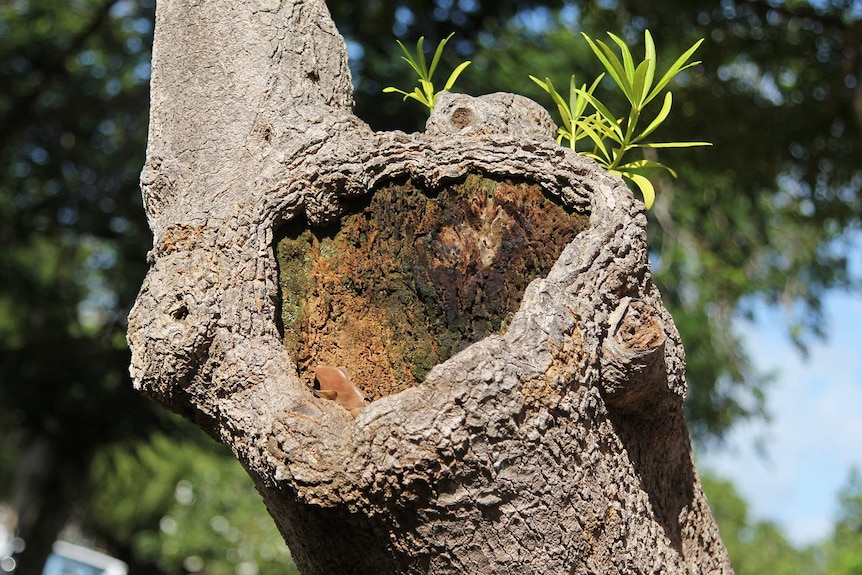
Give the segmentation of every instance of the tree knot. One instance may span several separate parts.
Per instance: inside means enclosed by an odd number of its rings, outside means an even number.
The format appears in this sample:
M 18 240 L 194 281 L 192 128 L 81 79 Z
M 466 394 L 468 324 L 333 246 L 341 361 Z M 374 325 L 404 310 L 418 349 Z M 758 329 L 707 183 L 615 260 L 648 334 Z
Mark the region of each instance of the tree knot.
M 473 136 L 496 135 L 543 140 L 554 139 L 557 129 L 548 112 L 540 105 L 526 97 L 507 93 L 495 93 L 477 97 L 461 94 L 442 92 L 438 97 L 433 111 L 426 125 L 426 133 L 430 135 L 468 135 Z

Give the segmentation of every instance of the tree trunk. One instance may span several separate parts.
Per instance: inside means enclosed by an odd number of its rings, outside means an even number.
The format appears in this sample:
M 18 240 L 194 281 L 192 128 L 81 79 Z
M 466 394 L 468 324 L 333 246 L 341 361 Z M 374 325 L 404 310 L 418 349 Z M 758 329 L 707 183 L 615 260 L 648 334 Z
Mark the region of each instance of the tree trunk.
M 158 4 L 153 64 L 150 139 L 141 187 L 154 239 L 149 272 L 130 318 L 131 371 L 137 388 L 227 443 L 253 477 L 303 574 L 360 573 L 731 573 L 695 471 L 681 405 L 685 397 L 684 354 L 675 328 L 650 278 L 643 209 L 622 181 L 553 141 L 554 127 L 546 111 L 529 100 L 511 95 L 441 96 L 424 134 L 372 131 L 353 115 L 347 53 L 322 0 L 204 2 L 167 0 Z M 312 367 L 342 367 L 371 402 L 346 410 L 332 389 L 311 390 Z

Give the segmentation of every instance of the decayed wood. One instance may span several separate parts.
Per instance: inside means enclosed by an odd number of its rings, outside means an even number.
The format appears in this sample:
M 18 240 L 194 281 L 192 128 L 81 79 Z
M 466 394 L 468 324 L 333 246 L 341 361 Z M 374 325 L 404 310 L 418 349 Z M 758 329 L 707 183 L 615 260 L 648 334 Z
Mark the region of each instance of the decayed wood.
M 321 0 L 200 3 L 190 0 L 166 0 L 158 4 L 153 64 L 150 139 L 141 187 L 154 239 L 148 274 L 130 318 L 131 371 L 136 387 L 171 409 L 181 413 L 230 446 L 255 481 L 303 573 L 730 573 L 730 568 L 695 472 L 681 408 L 685 393 L 684 354 L 675 327 L 650 279 L 643 207 L 619 179 L 552 141 L 553 125 L 538 105 L 510 95 L 444 96 L 424 134 L 374 133 L 352 114 L 346 50 Z M 472 174 L 530 182 L 570 210 L 588 217 L 590 225 L 567 245 L 547 275 L 531 282 L 505 332 L 489 335 L 432 368 L 420 385 L 377 399 L 362 409 L 355 418 L 336 402 L 317 397 L 303 381 L 278 332 L 278 290 L 273 242 L 277 228 L 302 217 L 311 225 L 336 224 L 354 202 L 392 181 L 407 179 L 431 192 Z
M 473 175 L 460 182 L 447 185 L 432 195 L 409 182 L 393 183 L 370 194 L 334 226 L 313 228 L 301 217 L 281 227 L 275 237 L 280 293 L 280 318 L 287 351 L 296 363 L 301 378 L 312 384 L 311 370 L 317 365 L 342 366 L 356 385 L 373 401 L 421 383 L 432 367 L 488 335 L 505 331 L 530 281 L 546 275 L 566 245 L 589 226 L 589 217 L 571 213 L 545 196 L 537 186 L 525 183 L 499 182 Z

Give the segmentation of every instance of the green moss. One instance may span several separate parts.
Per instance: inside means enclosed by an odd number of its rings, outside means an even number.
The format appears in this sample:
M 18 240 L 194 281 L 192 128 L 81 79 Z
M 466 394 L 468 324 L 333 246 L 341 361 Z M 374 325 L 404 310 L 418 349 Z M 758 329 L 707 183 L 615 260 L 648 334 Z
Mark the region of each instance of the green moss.
M 305 303 L 311 280 L 309 270 L 312 262 L 313 242 L 314 238 L 310 230 L 299 230 L 296 225 L 286 227 L 281 238 L 276 240 L 276 256 L 280 293 L 280 315 L 285 345 L 294 358 L 300 350 Z

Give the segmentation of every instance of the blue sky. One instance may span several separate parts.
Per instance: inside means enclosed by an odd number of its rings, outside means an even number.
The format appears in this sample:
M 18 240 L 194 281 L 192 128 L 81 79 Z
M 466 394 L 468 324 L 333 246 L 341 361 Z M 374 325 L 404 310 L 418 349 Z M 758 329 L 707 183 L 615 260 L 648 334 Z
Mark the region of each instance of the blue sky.
M 814 543 L 828 536 L 838 509 L 837 492 L 845 484 L 854 465 L 862 472 L 862 322 L 862 295 L 832 292 L 825 301 L 828 340 L 812 344 L 808 358 L 803 358 L 787 337 L 786 322 L 779 309 L 761 308 L 754 323 L 740 322 L 738 328 L 755 363 L 761 371 L 775 371 L 778 375 L 767 394 L 768 408 L 773 417 L 771 422 L 741 425 L 731 432 L 727 446 L 720 450 L 699 454 L 698 465 L 733 481 L 740 494 L 748 503 L 752 518 L 774 520 L 794 542 L 800 544 Z M 862 235 L 857 235 L 853 257 L 856 278 L 862 276 Z M 756 450 L 755 443 L 759 438 L 764 442 L 766 458 Z

